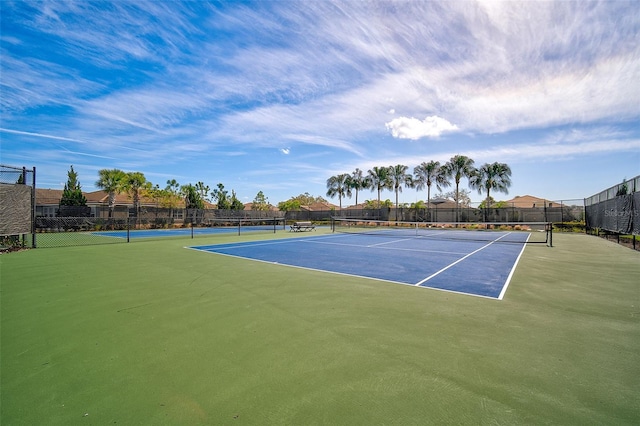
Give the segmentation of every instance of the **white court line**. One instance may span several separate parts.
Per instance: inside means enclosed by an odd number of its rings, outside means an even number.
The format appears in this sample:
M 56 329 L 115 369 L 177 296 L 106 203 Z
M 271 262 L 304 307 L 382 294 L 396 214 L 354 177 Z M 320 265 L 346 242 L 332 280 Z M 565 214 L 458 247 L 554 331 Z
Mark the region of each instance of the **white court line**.
M 183 247 L 185 248 L 204 252 L 210 254 L 225 256 L 242 260 L 246 260 L 268 264 L 272 265 L 288 267 L 305 270 L 344 276 L 377 281 L 408 286 L 415 286 L 414 284 L 398 281 L 361 275 L 340 272 L 320 269 L 270 261 L 241 256 L 218 252 L 199 249 L 192 247 Z M 432 287 L 420 287 L 421 289 L 425 289 L 457 294 L 494 300 L 494 297 L 486 296 L 472 293 L 468 293 L 454 290 L 443 289 Z
M 428 281 L 441 273 L 459 263 L 467 258 L 484 249 L 510 234 L 510 232 L 494 240 L 482 247 L 468 254 L 438 271 L 424 279 L 413 285 L 418 286 Z
M 287 239 L 277 240 L 269 240 L 262 242 L 247 242 L 229 243 L 215 244 L 195 246 L 186 246 L 183 248 L 189 248 L 201 251 L 208 251 L 207 249 L 203 249 L 199 247 L 207 247 L 216 248 L 222 246 L 225 248 L 235 249 L 237 248 L 248 247 L 263 246 L 283 244 L 295 242 L 306 241 L 313 239 L 325 239 L 339 236 L 335 236 L 331 235 L 329 236 L 296 237 Z
M 364 247 L 375 247 L 384 245 L 393 244 L 398 242 L 402 242 L 412 240 L 417 239 L 417 237 L 412 237 L 414 238 L 405 238 L 388 241 L 381 243 L 368 245 Z
M 295 238 L 290 240 L 281 240 L 265 242 L 255 243 L 248 243 L 244 242 L 228 244 L 219 244 L 196 246 L 187 246 L 183 248 L 193 249 L 200 251 L 209 251 L 209 249 L 202 247 L 210 247 L 211 249 L 215 249 L 221 247 L 225 249 L 235 249 L 245 247 L 250 247 L 272 245 L 290 243 L 297 240 Z
M 380 248 L 381 244 L 367 245 L 351 244 L 330 242 L 319 241 L 305 240 L 304 243 L 308 243 L 328 245 L 332 245 L 349 247 L 366 248 L 380 249 L 387 250 L 404 251 L 422 253 L 437 253 L 441 254 L 462 255 L 466 254 L 466 252 L 456 252 L 437 250 L 433 250 L 413 249 L 407 248 L 385 247 L 381 247 Z M 404 240 L 395 240 L 395 242 L 407 241 L 406 239 Z
M 523 253 L 527 243 L 531 235 L 530 233 L 526 240 L 522 247 L 522 248 L 509 274 L 501 292 L 499 296 L 498 295 L 498 300 L 502 300 L 507 289 L 509 285 L 511 279 L 516 269 L 516 267 Z

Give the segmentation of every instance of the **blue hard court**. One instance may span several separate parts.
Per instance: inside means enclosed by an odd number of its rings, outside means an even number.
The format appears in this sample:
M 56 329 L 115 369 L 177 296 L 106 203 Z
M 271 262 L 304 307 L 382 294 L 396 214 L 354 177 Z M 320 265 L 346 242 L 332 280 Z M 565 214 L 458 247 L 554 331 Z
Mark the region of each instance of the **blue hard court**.
M 419 236 L 363 235 L 341 234 L 251 242 L 199 246 L 189 247 L 196 250 L 276 264 L 368 278 L 424 288 L 430 288 L 496 299 L 502 299 L 526 242 L 526 232 L 514 237 L 513 232 L 496 233 L 491 241 L 432 239 Z M 501 243 L 507 240 L 511 243 Z

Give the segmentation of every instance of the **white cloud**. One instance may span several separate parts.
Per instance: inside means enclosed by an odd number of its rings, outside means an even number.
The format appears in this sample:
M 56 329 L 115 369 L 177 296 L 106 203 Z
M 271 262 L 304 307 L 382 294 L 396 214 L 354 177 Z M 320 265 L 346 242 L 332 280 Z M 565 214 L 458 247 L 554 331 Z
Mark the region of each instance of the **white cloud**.
M 10 129 L 0 128 L 0 132 L 4 132 L 13 134 L 31 136 L 39 138 L 51 139 L 58 140 L 74 142 L 79 143 L 88 143 L 81 140 L 71 138 L 63 137 L 52 135 L 15 130 Z
M 457 126 L 445 119 L 437 116 L 429 116 L 420 122 L 420 119 L 403 117 L 397 118 L 385 124 L 386 128 L 390 130 L 393 137 L 403 139 L 409 139 L 416 140 L 424 137 L 435 138 L 446 132 L 453 132 L 459 130 Z
M 638 121 L 640 50 L 633 36 L 638 21 L 629 2 L 480 2 L 309 2 L 303 9 L 294 1 L 265 2 L 259 7 L 218 7 L 198 2 L 155 2 L 119 3 L 104 9 L 97 3 L 16 3 L 9 6 L 37 11 L 7 15 L 24 20 L 10 28 L 28 28 L 40 37 L 25 38 L 21 32 L 3 34 L 3 123 L 2 138 L 16 143 L 3 147 L 3 158 L 45 160 L 24 150 L 63 144 L 69 149 L 42 151 L 58 161 L 64 151 L 67 156 L 54 173 L 64 175 L 69 157 L 88 162 L 91 156 L 109 155 L 119 160 L 96 162 L 95 168 L 118 167 L 188 180 L 229 178 L 267 151 L 285 161 L 292 176 L 303 176 L 282 184 L 282 164 L 269 164 L 270 173 L 279 177 L 276 184 L 257 178 L 255 185 L 284 192 L 317 183 L 322 192 L 327 174 L 391 163 L 413 165 L 418 158 L 446 161 L 459 152 L 480 161 L 528 162 L 616 154 L 625 161 L 640 147 L 636 130 L 626 130 Z M 389 140 L 433 138 L 458 131 L 440 153 L 430 144 L 410 143 L 401 150 Z M 300 166 L 292 166 L 291 147 Z M 46 181 L 59 182 L 56 175 Z

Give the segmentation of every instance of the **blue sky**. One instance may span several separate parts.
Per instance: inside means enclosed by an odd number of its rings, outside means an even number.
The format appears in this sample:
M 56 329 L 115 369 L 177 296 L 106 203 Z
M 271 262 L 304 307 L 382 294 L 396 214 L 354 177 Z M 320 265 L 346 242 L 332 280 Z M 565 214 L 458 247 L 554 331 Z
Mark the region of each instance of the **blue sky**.
M 479 165 L 496 161 L 509 164 L 513 173 L 509 195 L 494 194 L 498 200 L 526 194 L 557 200 L 584 198 L 640 173 L 640 13 L 636 1 L 478 2 L 304 1 L 281 0 L 256 2 L 84 2 L 1 2 L 1 164 L 37 167 L 38 187 L 62 189 L 70 164 L 78 173 L 83 190 L 92 192 L 99 169 L 110 168 L 143 172 L 149 181 L 164 187 L 169 178 L 184 184 L 202 181 L 212 187 L 221 182 L 247 203 L 261 190 L 273 204 L 305 192 L 326 197 L 326 180 L 333 175 L 400 163 L 413 168 L 424 160 L 445 162 L 455 154 L 468 155 Z M 426 199 L 426 193 L 404 188 L 400 202 Z M 357 200 L 376 199 L 376 192 L 365 191 Z M 481 201 L 484 196 L 471 192 L 472 201 Z M 395 199 L 392 192 L 384 192 L 383 198 Z

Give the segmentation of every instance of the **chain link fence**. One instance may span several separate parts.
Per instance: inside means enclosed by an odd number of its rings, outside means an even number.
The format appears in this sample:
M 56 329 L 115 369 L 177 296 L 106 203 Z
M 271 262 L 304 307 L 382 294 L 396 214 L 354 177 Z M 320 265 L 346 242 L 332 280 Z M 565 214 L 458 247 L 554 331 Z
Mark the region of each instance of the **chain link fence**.
M 640 234 L 640 175 L 634 178 L 608 188 L 601 192 L 585 199 L 586 219 L 587 232 L 608 239 L 640 251 L 640 245 L 637 241 Z
M 37 233 L 38 248 L 107 244 L 117 244 L 168 238 L 193 238 L 223 234 L 230 235 L 238 235 L 250 233 L 274 233 L 285 229 L 285 222 L 283 217 L 272 217 L 251 218 L 246 215 L 242 217 L 219 217 L 213 218 L 211 214 L 205 215 L 204 211 L 189 212 L 191 220 L 187 220 L 167 226 L 165 218 L 148 218 L 137 216 L 122 218 L 69 217 L 35 217 L 35 226 Z M 205 216 L 210 218 L 205 220 Z
M 520 222 L 524 223 L 539 222 L 550 222 L 560 230 L 577 227 L 584 231 L 585 210 L 583 199 L 570 199 L 550 202 L 555 207 L 529 207 L 507 206 L 496 208 L 482 208 L 470 206 L 461 206 L 457 209 L 448 207 L 420 208 L 399 207 L 397 208 L 325 210 L 321 211 L 292 211 L 286 212 L 286 220 L 302 220 L 319 222 L 330 221 L 332 217 L 378 220 L 392 220 L 412 222 L 464 222 L 468 223 L 479 222 Z
M 39 190 L 37 206 L 35 198 L 35 168 L 30 169 L 7 166 L 0 166 L 0 235 L 3 241 L 30 247 L 51 247 L 94 244 L 113 244 L 131 241 L 130 233 L 134 231 L 165 230 L 170 232 L 153 234 L 155 238 L 174 236 L 196 236 L 209 234 L 206 230 L 227 228 L 241 232 L 271 232 L 273 223 L 277 223 L 273 230 L 286 229 L 286 225 L 300 220 L 329 225 L 333 217 L 355 218 L 377 220 L 394 220 L 412 222 L 552 222 L 557 230 L 584 230 L 586 200 L 579 199 L 553 201 L 547 206 L 536 207 L 508 206 L 485 208 L 470 205 L 457 208 L 438 206 L 431 208 L 408 208 L 352 209 L 304 210 L 281 212 L 249 210 L 234 210 L 167 208 L 146 205 L 136 210 L 127 206 L 119 205 L 111 208 L 105 204 L 92 205 L 87 207 L 61 209 L 55 194 L 48 195 L 47 190 Z M 640 178 L 633 181 L 634 188 L 640 187 Z M 603 191 L 608 196 L 611 191 Z

